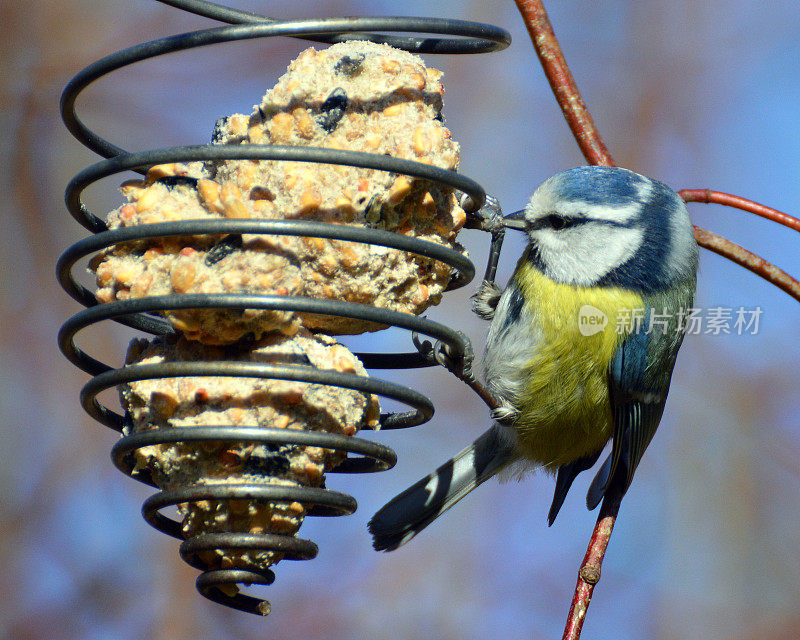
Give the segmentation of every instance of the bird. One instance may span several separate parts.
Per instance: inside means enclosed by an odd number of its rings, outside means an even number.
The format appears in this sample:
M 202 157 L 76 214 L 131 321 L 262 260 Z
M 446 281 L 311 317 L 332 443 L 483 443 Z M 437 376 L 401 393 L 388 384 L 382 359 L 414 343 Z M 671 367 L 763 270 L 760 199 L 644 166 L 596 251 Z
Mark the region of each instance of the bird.
M 621 167 L 579 166 L 550 177 L 536 189 L 525 208 L 502 219 L 503 226 L 525 232 L 528 242 L 505 289 L 485 280 L 474 297 L 474 312 L 490 321 L 483 358 L 483 382 L 499 405 L 491 412 L 492 426 L 469 446 L 382 507 L 367 524 L 376 550 L 391 551 L 406 543 L 467 494 L 495 474 L 519 475 L 530 469 L 542 469 L 555 476 L 555 492 L 547 520 L 552 525 L 577 474 L 593 467 L 611 440 L 610 453 L 592 480 L 585 502 L 593 510 L 604 497 L 622 499 L 662 417 L 676 357 L 684 337 L 686 317 L 694 302 L 699 253 L 688 211 L 680 196 L 663 183 Z

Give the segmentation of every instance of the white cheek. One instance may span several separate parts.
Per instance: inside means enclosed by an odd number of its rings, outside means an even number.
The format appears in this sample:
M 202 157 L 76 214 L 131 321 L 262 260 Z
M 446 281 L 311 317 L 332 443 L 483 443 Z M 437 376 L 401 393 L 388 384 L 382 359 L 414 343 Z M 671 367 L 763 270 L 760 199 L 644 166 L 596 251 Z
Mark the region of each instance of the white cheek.
M 643 242 L 643 230 L 590 222 L 575 227 L 557 231 L 546 229 L 538 230 L 530 235 L 538 247 L 548 276 L 557 281 L 585 286 L 590 286 L 614 269 L 621 265 L 634 255 Z

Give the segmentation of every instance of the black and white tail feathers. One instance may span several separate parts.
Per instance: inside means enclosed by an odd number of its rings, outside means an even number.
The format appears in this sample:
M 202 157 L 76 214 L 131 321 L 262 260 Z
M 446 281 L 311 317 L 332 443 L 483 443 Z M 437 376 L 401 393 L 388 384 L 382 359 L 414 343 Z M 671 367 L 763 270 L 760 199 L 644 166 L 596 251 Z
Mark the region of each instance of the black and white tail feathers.
M 554 496 L 548 516 L 548 525 L 552 526 L 571 486 L 576 477 L 583 471 L 592 467 L 601 455 L 602 450 L 562 466 L 558 470 Z M 621 498 L 627 489 L 627 485 L 622 486 L 617 473 L 612 480 L 610 476 L 612 464 L 612 456 L 609 456 L 598 470 L 587 492 L 586 501 L 587 508 L 591 511 L 597 507 L 607 494 L 615 494 Z
M 473 443 L 433 472 L 398 495 L 378 511 L 369 522 L 368 528 L 373 537 L 373 545 L 376 550 L 392 551 L 407 542 L 439 516 L 475 488 L 498 472 L 514 458 L 514 447 L 501 432 L 502 427 L 495 425 L 483 434 Z
M 405 544 L 448 509 L 475 488 L 499 472 L 516 459 L 515 447 L 502 433 L 502 427 L 495 425 L 453 458 L 391 500 L 374 515 L 368 525 L 369 530 L 373 537 L 373 547 L 379 551 L 391 551 Z M 548 516 L 548 524 L 552 525 L 575 478 L 583 471 L 593 466 L 601 454 L 598 452 L 559 467 L 553 501 Z M 620 482 L 617 474 L 610 478 L 612 459 L 610 455 L 599 469 L 589 488 L 586 499 L 587 507 L 591 510 L 595 509 L 607 493 L 623 496 L 628 486 Z
M 600 456 L 601 451 L 598 452 L 559 467 L 557 474 L 556 485 L 552 504 L 548 514 L 548 525 L 552 526 L 571 486 L 576 477 L 583 471 L 592 467 Z M 589 504 L 590 499 L 587 495 L 587 507 Z

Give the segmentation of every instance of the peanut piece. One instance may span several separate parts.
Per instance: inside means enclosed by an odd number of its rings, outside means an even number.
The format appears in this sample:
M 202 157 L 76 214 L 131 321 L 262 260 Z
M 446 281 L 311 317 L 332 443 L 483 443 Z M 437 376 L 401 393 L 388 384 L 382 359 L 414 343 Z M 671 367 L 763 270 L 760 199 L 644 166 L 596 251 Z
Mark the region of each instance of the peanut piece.
M 221 213 L 223 208 L 220 200 L 221 188 L 218 182 L 207 179 L 200 179 L 197 184 L 197 188 L 201 204 L 208 210 L 217 213 Z
M 280 112 L 273 117 L 269 129 L 271 137 L 274 141 L 288 141 L 294 128 L 294 118 L 289 114 L 284 112 Z
M 408 177 L 404 176 L 400 176 L 392 185 L 388 193 L 388 199 L 391 204 L 396 204 L 402 201 L 410 192 L 412 188 L 412 184 Z
M 243 201 L 238 199 L 228 199 L 224 206 L 224 215 L 229 218 L 236 218 L 243 219 L 252 217 Z
M 185 174 L 185 170 L 182 171 L 183 167 L 178 164 L 172 163 L 170 164 L 166 164 L 156 165 L 152 167 L 147 171 L 145 180 L 148 185 L 154 183 L 157 179 L 169 176 Z
M 153 188 L 150 188 L 145 190 L 136 202 L 136 211 L 140 213 L 154 208 L 159 199 L 159 193 L 157 189 Z
M 414 152 L 418 156 L 427 155 L 431 150 L 431 142 L 427 136 L 426 131 L 424 126 L 420 125 L 414 130 L 412 138 Z
M 387 117 L 391 117 L 399 115 L 403 111 L 404 103 L 400 102 L 387 106 L 383 111 L 383 115 Z
M 249 117 L 239 114 L 235 114 L 228 119 L 228 124 L 229 134 L 233 136 L 241 136 L 247 133 Z
M 223 203 L 231 199 L 240 200 L 243 198 L 242 193 L 237 184 L 231 181 L 227 181 L 222 184 L 220 194 L 220 198 Z
M 410 78 L 411 85 L 415 90 L 421 91 L 425 88 L 426 82 L 425 77 L 418 73 L 413 73 Z
M 293 112 L 298 132 L 300 136 L 306 139 L 311 139 L 314 135 L 315 130 L 313 122 L 309 114 L 307 109 L 300 108 L 296 108 Z
M 179 403 L 177 398 L 172 393 L 159 391 L 153 391 L 150 397 L 150 401 L 152 409 L 157 417 L 164 419 L 171 417 L 175 412 Z
M 395 60 L 388 59 L 384 59 L 381 64 L 382 68 L 385 72 L 395 74 L 399 71 L 400 67 L 400 63 Z
M 179 260 L 170 270 L 170 281 L 174 290 L 179 293 L 184 293 L 189 290 L 195 279 L 196 275 L 196 271 L 194 265 L 183 260 Z
M 135 198 L 146 186 L 145 181 L 136 179 L 138 180 L 128 180 L 122 183 L 119 188 L 124 197 L 130 199 Z
M 301 193 L 300 198 L 300 213 L 305 214 L 317 209 L 322 203 L 322 199 L 318 191 L 312 188 L 308 188 Z

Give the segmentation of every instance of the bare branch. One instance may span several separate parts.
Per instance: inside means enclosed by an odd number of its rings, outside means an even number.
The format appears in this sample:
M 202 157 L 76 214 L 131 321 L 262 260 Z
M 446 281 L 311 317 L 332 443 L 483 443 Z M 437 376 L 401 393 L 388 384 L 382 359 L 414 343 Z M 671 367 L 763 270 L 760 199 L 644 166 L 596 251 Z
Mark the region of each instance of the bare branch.
M 576 640 L 580 637 L 587 610 L 592 596 L 593 590 L 600 578 L 602 564 L 618 514 L 621 502 L 618 497 L 610 496 L 603 501 L 598 518 L 585 555 L 580 568 L 577 582 L 562 640 Z
M 603 141 L 581 96 L 561 49 L 541 0 L 514 0 L 522 16 L 544 71 L 557 101 L 581 151 L 589 164 L 615 166 L 613 158 Z
M 694 202 L 708 204 L 719 204 L 739 209 L 778 223 L 800 232 L 800 219 L 772 208 L 742 197 L 734 195 L 707 189 L 684 189 L 677 193 L 687 202 Z
M 695 236 L 699 245 L 730 260 L 761 277 L 777 287 L 798 301 L 800 301 L 800 282 L 774 265 L 746 249 L 720 236 L 699 227 L 695 226 Z

